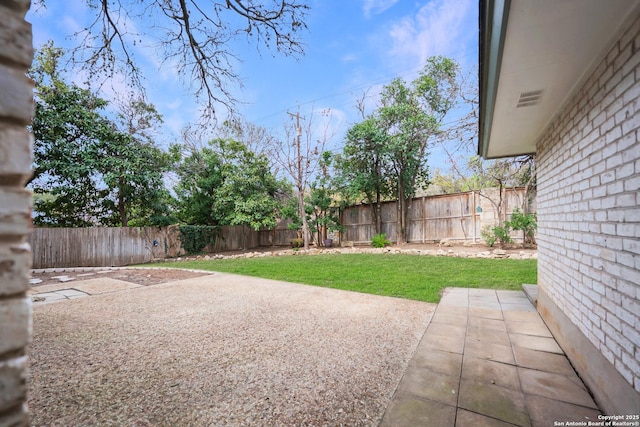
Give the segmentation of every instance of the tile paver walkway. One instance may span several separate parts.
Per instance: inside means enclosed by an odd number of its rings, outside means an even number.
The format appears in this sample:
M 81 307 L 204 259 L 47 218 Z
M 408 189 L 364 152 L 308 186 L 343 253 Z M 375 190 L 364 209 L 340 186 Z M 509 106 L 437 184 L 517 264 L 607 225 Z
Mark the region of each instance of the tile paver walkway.
M 401 381 L 381 423 L 383 427 L 446 426 L 507 426 L 544 427 L 553 426 L 554 422 L 579 421 L 597 421 L 600 411 L 532 304 L 523 292 L 449 288 L 445 293 Z
M 40 304 L 66 300 L 70 299 L 86 297 L 99 294 L 119 291 L 136 288 L 143 286 L 130 282 L 104 277 L 100 277 L 76 281 L 63 280 L 59 283 L 39 286 L 35 288 L 30 288 L 29 293 L 32 297 L 34 304 Z

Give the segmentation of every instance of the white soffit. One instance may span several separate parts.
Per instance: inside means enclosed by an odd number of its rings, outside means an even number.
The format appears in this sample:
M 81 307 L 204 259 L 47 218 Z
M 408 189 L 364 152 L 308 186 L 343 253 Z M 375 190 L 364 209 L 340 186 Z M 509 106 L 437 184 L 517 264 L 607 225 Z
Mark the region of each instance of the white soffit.
M 615 41 L 631 13 L 637 10 L 640 2 L 628 0 L 512 0 L 510 7 L 496 99 L 487 154 L 488 158 L 503 157 L 536 152 L 536 140 L 576 87 L 600 61 Z

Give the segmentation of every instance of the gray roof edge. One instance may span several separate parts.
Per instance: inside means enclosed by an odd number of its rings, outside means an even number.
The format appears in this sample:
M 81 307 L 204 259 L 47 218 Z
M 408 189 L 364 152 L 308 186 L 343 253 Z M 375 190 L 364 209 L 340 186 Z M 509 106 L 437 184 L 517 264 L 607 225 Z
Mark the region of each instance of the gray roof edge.
M 481 0 L 479 18 L 479 83 L 480 100 L 479 109 L 479 127 L 478 154 L 484 158 L 488 156 L 488 145 L 490 136 L 501 65 L 511 0 Z

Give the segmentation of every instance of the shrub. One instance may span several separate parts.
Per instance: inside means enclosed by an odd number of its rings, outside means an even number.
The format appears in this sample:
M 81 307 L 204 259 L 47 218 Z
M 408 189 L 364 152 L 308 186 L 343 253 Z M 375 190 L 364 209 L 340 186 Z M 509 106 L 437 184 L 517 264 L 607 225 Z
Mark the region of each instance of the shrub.
M 386 238 L 386 234 L 385 233 L 381 233 L 374 236 L 371 240 L 371 244 L 376 248 L 382 248 L 384 247 L 392 244 L 392 242 Z
M 304 240 L 301 238 L 295 238 L 291 240 L 291 246 L 294 248 L 299 248 L 303 246 L 304 244 Z
M 481 231 L 481 235 L 487 246 L 492 247 L 494 246 L 497 239 L 491 227 L 487 226 L 485 226 Z
M 537 227 L 537 218 L 535 213 L 523 214 L 519 209 L 515 209 L 512 214 L 511 219 L 509 223 L 513 230 L 518 230 L 523 232 L 523 244 L 525 245 L 528 243 L 536 243 L 534 238 Z
M 194 254 L 201 253 L 206 246 L 215 244 L 216 240 L 221 237 L 220 228 L 215 226 L 193 225 L 184 225 L 179 227 L 180 233 L 179 238 L 183 248 L 188 254 Z
M 507 221 L 504 226 L 496 226 L 492 227 L 488 226 L 484 227 L 481 232 L 481 235 L 488 247 L 493 247 L 497 241 L 502 245 L 513 242 L 510 236 L 510 231 L 511 227 Z
M 493 227 L 493 232 L 496 238 L 499 242 L 502 245 L 513 242 L 510 236 L 510 230 L 511 228 L 509 223 L 505 222 L 504 226 L 497 226 Z

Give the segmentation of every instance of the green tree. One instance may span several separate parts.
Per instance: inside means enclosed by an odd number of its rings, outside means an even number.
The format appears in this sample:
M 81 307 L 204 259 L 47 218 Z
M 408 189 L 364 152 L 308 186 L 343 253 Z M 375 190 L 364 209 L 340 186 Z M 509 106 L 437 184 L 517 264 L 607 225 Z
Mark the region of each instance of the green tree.
M 310 227 L 316 237 L 316 243 L 319 247 L 324 244 L 324 241 L 327 237 L 327 232 L 342 230 L 339 217 L 339 207 L 335 202 L 334 197 L 336 192 L 334 178 L 331 173 L 334 159 L 331 152 L 325 151 L 322 155 L 320 162 L 320 173 L 310 185 L 309 192 L 305 199 L 305 209 Z
M 286 187 L 284 182 L 278 181 L 269 169 L 269 162 L 264 155 L 258 155 L 247 149 L 242 142 L 220 139 L 215 142 L 219 151 L 222 162 L 222 183 L 214 194 L 214 212 L 224 225 L 245 225 L 257 231 L 263 227 L 274 227 L 276 223 L 276 216 L 281 205 L 280 201 Z
M 371 204 L 375 193 L 375 204 L 379 211 L 380 200 L 383 195 L 393 193 L 398 200 L 398 215 L 397 242 L 402 243 L 407 241 L 407 218 L 411 202 L 418 189 L 428 186 L 427 150 L 429 142 L 435 140 L 439 133 L 442 120 L 455 104 L 459 88 L 457 63 L 450 59 L 439 56 L 429 58 L 419 77 L 409 84 L 398 78 L 382 88 L 381 105 L 372 116 L 350 129 L 343 157 L 342 170 L 351 185 L 364 193 Z M 379 212 L 374 212 L 376 231 L 380 231 Z
M 389 172 L 386 161 L 387 149 L 386 139 L 387 135 L 376 117 L 372 116 L 352 126 L 347 132 L 342 153 L 337 160 L 337 165 L 342 183 L 342 192 L 346 200 L 352 200 L 362 195 L 370 206 L 376 234 L 381 234 L 381 209 L 382 201 L 390 196 L 393 192 L 388 178 Z
M 153 106 L 137 100 L 129 113 L 120 112 L 120 128 L 106 117 L 107 102 L 87 90 L 65 82 L 58 65 L 65 52 L 50 44 L 37 53 L 31 73 L 36 83 L 36 110 L 32 128 L 35 142 L 34 173 L 30 186 L 37 195 L 46 193 L 48 197 L 35 198 L 35 224 L 40 225 L 77 227 L 101 224 L 128 226 L 131 219 L 138 225 L 159 225 L 169 223 L 165 201 L 169 196 L 161 180 L 169 165 L 169 156 L 154 145 L 149 133 L 160 118 Z
M 174 188 L 176 195 L 176 215 L 179 221 L 189 225 L 218 225 L 221 221 L 214 215 L 213 204 L 213 196 L 222 183 L 222 162 L 218 153 L 209 146 L 193 150 L 188 155 L 182 158 L 176 170 L 178 177 L 178 183 Z M 174 146 L 173 151 L 178 153 L 179 147 Z
M 102 204 L 105 215 L 101 222 L 106 225 L 119 225 L 125 227 L 134 222 L 138 225 L 167 225 L 172 222 L 166 201 L 171 197 L 164 186 L 163 176 L 171 164 L 171 159 L 169 155 L 153 145 L 143 143 L 132 136 L 114 129 L 108 142 L 99 147 L 100 167 L 102 178 L 109 191 L 108 195 L 103 199 Z
M 48 197 L 35 198 L 35 213 L 34 224 L 39 225 L 66 227 L 83 227 L 95 224 L 102 215 L 101 200 L 109 193 L 101 183 L 97 172 L 99 159 L 95 156 L 96 148 L 110 131 L 109 125 L 101 115 L 107 103 L 87 90 L 65 83 L 60 75 L 58 64 L 63 55 L 62 50 L 49 45 L 37 53 L 30 74 L 36 84 L 35 101 L 35 114 L 31 129 L 34 136 L 34 156 L 33 175 L 30 186 L 36 194 L 47 194 Z
M 210 142 L 208 146 L 193 151 L 183 159 L 178 169 L 179 182 L 175 189 L 178 202 L 178 219 L 189 224 L 212 225 L 245 225 L 257 230 L 263 227 L 275 226 L 277 214 L 281 206 L 283 195 L 287 193 L 287 187 L 285 183 L 276 179 L 269 169 L 269 163 L 265 156 L 256 154 L 249 150 L 240 142 L 228 139 L 217 139 Z
M 132 94 L 130 98 L 120 103 L 117 119 L 117 125 L 113 125 L 111 129 L 112 133 L 106 142 L 100 147 L 101 169 L 103 180 L 110 190 L 110 195 L 102 202 L 106 212 L 112 212 L 111 216 L 103 221 L 108 224 L 126 226 L 132 221 L 138 225 L 169 225 L 172 221 L 167 202 L 171 197 L 164 185 L 163 176 L 177 159 L 156 147 L 154 141 L 154 132 L 162 122 L 162 118 L 153 105 L 148 103 L 141 97 Z
M 395 79 L 382 90 L 382 106 L 378 111 L 379 119 L 385 131 L 389 166 L 392 171 L 391 177 L 398 201 L 398 242 L 403 243 L 407 241 L 408 222 L 407 218 L 412 199 L 419 188 L 425 188 L 428 184 L 427 152 L 428 142 L 437 135 L 441 121 L 454 105 L 459 86 L 457 80 L 458 65 L 453 60 L 439 56 L 429 58 L 418 78 L 408 85 L 400 79 Z

